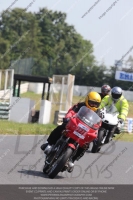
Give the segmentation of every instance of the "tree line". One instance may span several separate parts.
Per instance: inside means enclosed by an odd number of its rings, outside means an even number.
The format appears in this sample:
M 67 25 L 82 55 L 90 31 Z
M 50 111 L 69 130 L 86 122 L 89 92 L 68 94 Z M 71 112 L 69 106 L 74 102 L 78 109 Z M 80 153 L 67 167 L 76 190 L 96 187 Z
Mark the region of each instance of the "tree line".
M 75 29 L 73 25 L 69 25 L 66 21 L 67 14 L 65 13 L 49 10 L 46 8 L 40 8 L 38 12 L 27 12 L 25 9 L 17 8 L 14 9 L 5 11 L 2 12 L 0 20 L 0 69 L 6 69 L 10 67 L 12 61 L 15 61 L 19 59 L 30 58 L 34 58 L 34 64 L 32 68 L 32 74 L 35 75 L 47 76 L 52 77 L 53 73 L 54 74 L 62 75 L 71 74 L 75 75 L 75 84 L 78 85 L 96 86 L 99 87 L 104 84 L 109 84 L 112 88 L 114 85 L 118 85 L 126 90 L 132 87 L 132 83 L 130 82 L 119 81 L 115 80 L 115 71 L 116 69 L 113 65 L 108 68 L 103 63 L 99 65 L 93 53 L 93 46 L 92 42 L 83 38 Z M 127 61 L 130 66 L 133 67 L 133 60 L 131 55 Z

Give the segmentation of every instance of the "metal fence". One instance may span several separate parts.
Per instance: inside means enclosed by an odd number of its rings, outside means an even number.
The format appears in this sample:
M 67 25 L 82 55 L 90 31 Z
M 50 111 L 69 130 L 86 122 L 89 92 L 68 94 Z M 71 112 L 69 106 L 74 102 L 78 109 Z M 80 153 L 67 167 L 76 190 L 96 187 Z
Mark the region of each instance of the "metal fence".
M 34 64 L 34 62 L 33 58 L 26 58 L 22 59 L 16 60 L 11 61 L 11 64 L 10 69 L 14 69 L 14 73 L 16 74 L 31 75 L 32 73 L 32 68 Z

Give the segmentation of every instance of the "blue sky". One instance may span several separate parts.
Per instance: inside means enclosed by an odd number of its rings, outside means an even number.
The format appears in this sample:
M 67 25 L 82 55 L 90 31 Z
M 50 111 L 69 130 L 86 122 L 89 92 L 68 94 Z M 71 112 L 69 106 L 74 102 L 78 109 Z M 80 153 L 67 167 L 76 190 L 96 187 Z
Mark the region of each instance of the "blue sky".
M 47 7 L 48 9 L 61 11 L 67 13 L 67 22 L 72 25 L 74 25 L 77 32 L 81 34 L 85 39 L 89 40 L 93 43 L 94 47 L 94 54 L 97 60 L 100 64 L 103 60 L 107 66 L 114 65 L 114 61 L 122 58 L 122 56 L 126 54 L 133 45 L 133 0 L 46 0 L 4 0 L 0 0 L 0 12 L 5 10 L 15 2 L 11 8 L 19 7 L 26 8 L 32 1 L 33 3 L 29 9 L 28 7 L 28 11 L 38 11 L 42 7 Z M 82 18 L 82 17 L 93 5 L 93 7 L 87 15 Z M 124 59 L 126 60 L 129 56 L 133 54 L 133 49 Z M 104 13 L 106 14 L 99 19 L 99 18 Z M 110 8 L 107 12 L 105 11 Z

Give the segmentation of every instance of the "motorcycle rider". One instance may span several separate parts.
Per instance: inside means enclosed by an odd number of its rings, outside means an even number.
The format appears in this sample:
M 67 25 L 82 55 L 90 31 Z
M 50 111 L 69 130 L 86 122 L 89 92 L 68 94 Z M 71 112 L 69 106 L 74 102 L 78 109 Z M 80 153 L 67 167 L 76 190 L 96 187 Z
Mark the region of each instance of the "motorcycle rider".
M 111 95 L 108 95 L 103 98 L 99 107 L 99 109 L 101 109 L 108 105 L 110 105 L 114 104 L 117 109 L 119 113 L 118 117 L 119 121 L 119 123 L 117 123 L 121 126 L 116 126 L 116 127 L 111 129 L 109 134 L 109 138 L 108 136 L 106 143 L 110 142 L 109 141 L 110 136 L 113 137 L 114 133 L 117 134 L 119 134 L 121 131 L 121 127 L 126 118 L 128 114 L 129 109 L 129 105 L 127 100 L 126 99 L 122 94 L 122 89 L 120 87 L 116 86 L 114 87 L 113 87 L 111 91 Z
M 85 99 L 85 102 L 80 102 L 76 104 L 70 108 L 65 116 L 65 118 L 63 118 L 63 122 L 62 125 L 57 126 L 51 133 L 48 138 L 46 142 L 41 146 L 41 148 L 44 152 L 46 154 L 51 150 L 52 146 L 53 145 L 54 145 L 61 136 L 62 131 L 65 129 L 67 123 L 71 117 L 75 115 L 80 109 L 82 106 L 86 106 L 87 107 L 95 112 L 97 112 L 99 106 L 101 102 L 101 98 L 99 94 L 97 92 L 93 91 L 92 91 L 88 93 Z M 71 172 L 73 170 L 74 166 L 74 162 L 75 160 L 79 160 L 84 154 L 86 150 L 80 147 L 79 146 L 78 150 L 71 163 L 69 163 L 69 166 L 71 166 L 71 171 L 68 172 Z
M 99 93 L 101 97 L 102 100 L 107 94 L 108 96 L 111 90 L 111 87 L 108 85 L 103 85 L 101 88 L 101 93 Z

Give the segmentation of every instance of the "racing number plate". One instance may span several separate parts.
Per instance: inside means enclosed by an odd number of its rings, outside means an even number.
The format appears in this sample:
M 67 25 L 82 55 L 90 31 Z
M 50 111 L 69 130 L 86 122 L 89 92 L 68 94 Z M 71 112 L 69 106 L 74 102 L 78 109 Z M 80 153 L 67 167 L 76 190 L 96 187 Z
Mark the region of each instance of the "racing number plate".
M 80 138 L 82 139 L 86 138 L 82 135 L 89 131 L 89 128 L 88 128 L 80 123 L 79 123 L 76 129 L 73 133 Z

